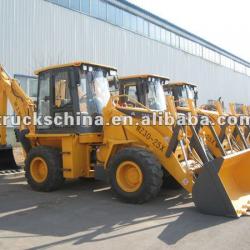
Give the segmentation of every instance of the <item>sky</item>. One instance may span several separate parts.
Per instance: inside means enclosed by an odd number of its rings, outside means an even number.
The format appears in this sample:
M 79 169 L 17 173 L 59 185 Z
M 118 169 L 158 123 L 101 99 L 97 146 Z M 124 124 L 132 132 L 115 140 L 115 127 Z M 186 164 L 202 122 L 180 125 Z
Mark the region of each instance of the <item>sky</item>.
M 250 1 L 246 0 L 169 0 L 130 0 L 128 1 L 159 16 L 185 29 L 234 54 L 249 62 L 250 62 Z

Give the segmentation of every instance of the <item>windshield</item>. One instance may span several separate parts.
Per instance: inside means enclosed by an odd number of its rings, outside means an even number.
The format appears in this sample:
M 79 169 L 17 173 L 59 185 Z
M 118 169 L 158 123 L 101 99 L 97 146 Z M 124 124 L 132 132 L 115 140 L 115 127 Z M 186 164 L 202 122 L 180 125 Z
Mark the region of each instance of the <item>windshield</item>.
M 160 110 L 162 111 L 166 109 L 166 102 L 163 88 L 159 80 L 154 82 L 148 82 L 148 103 L 147 107 L 153 110 Z
M 243 114 L 243 104 L 237 104 L 236 102 L 235 106 L 235 110 L 237 114 Z
M 184 86 L 177 86 L 177 87 L 173 89 L 174 95 L 177 100 L 184 99 L 188 98 L 187 97 L 187 95 L 186 90 Z
M 189 86 L 185 86 L 186 88 L 187 94 L 187 98 L 190 99 L 194 99 L 194 91 L 193 87 Z
M 107 79 L 104 72 L 99 69 L 92 72 L 83 73 L 82 71 L 80 74 L 80 84 L 78 87 L 78 91 L 80 110 L 81 113 L 90 114 L 102 114 L 102 110 L 109 100 L 110 96 L 108 80 Z
M 186 85 L 182 85 L 178 86 L 177 85 L 174 89 L 173 87 L 173 93 L 176 103 L 177 101 L 178 106 L 185 107 L 187 106 L 187 99 L 191 99 L 195 101 L 194 88 L 190 86 Z
M 194 99 L 194 92 L 192 87 L 185 85 L 180 85 L 182 86 L 177 86 L 175 89 L 175 96 L 179 99 Z
M 93 93 L 95 104 L 96 104 L 98 113 L 100 114 L 102 113 L 102 109 L 105 107 L 109 100 L 110 96 L 109 88 L 109 84 L 107 79 L 104 75 L 103 71 L 99 70 L 94 72 L 93 73 L 93 91 L 94 89 Z

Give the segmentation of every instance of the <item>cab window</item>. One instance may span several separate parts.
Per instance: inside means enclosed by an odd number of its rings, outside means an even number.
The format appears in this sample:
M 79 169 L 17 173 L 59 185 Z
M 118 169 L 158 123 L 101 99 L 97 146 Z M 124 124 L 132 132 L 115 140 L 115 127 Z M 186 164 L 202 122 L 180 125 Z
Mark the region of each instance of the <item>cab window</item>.
M 61 108 L 65 106 L 70 103 L 71 103 L 71 100 L 69 86 L 69 76 L 68 72 L 60 72 L 55 74 L 55 95 L 54 104 L 56 108 Z
M 129 96 L 131 98 L 135 99 L 137 102 L 138 100 L 137 88 L 135 84 L 127 84 L 125 87 L 125 94 Z
M 50 79 L 51 75 L 48 73 L 44 73 L 39 76 L 39 80 L 38 103 L 38 115 L 43 116 L 49 116 L 50 114 Z
M 78 94 L 80 110 L 81 113 L 88 114 L 87 101 L 88 97 L 87 96 L 87 83 L 86 74 L 84 72 L 80 72 L 80 83 L 78 87 Z

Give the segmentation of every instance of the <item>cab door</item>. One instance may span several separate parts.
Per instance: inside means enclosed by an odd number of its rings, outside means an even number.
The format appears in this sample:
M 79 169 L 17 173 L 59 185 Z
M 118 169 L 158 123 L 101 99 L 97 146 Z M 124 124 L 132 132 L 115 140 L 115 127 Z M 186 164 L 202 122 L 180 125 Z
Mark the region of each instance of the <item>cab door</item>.
M 53 129 L 60 131 L 65 131 L 65 132 L 74 130 L 75 126 L 74 122 L 75 120 L 73 104 L 73 97 L 72 90 L 74 89 L 73 84 L 71 70 L 67 69 L 62 69 L 54 72 L 52 79 L 52 98 L 51 113 L 54 120 L 54 124 Z
M 63 69 L 52 70 L 48 72 L 42 73 L 39 77 L 38 104 L 38 116 L 42 116 L 42 125 L 38 125 L 37 128 L 41 133 L 45 133 L 49 132 L 58 133 L 72 132 L 75 131 L 75 119 L 76 109 L 73 103 L 73 99 L 74 91 L 76 91 L 74 87 L 73 80 L 74 76 L 73 69 L 67 68 Z

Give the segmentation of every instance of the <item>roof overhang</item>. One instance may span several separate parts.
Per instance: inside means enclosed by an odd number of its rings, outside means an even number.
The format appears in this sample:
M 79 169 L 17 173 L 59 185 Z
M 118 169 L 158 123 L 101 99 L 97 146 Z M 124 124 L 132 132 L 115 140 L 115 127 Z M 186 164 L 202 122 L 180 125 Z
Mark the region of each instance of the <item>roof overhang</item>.
M 63 64 L 53 65 L 39 69 L 34 72 L 36 76 L 37 75 L 40 74 L 40 73 L 55 69 L 59 69 L 69 67 L 81 67 L 79 66 L 84 65 L 88 66 L 104 68 L 104 69 L 117 71 L 117 69 L 111 66 L 110 66 L 99 64 L 83 61 L 75 61 L 77 62 L 66 63 L 68 64 Z
M 171 82 L 165 85 L 166 87 L 179 86 L 186 86 L 197 87 L 197 85 L 186 82 Z
M 119 80 L 123 81 L 130 80 L 142 79 L 146 79 L 151 78 L 149 77 L 156 78 L 162 80 L 168 81 L 171 80 L 167 77 L 159 75 L 153 74 L 142 74 L 140 75 L 131 75 L 119 77 Z

